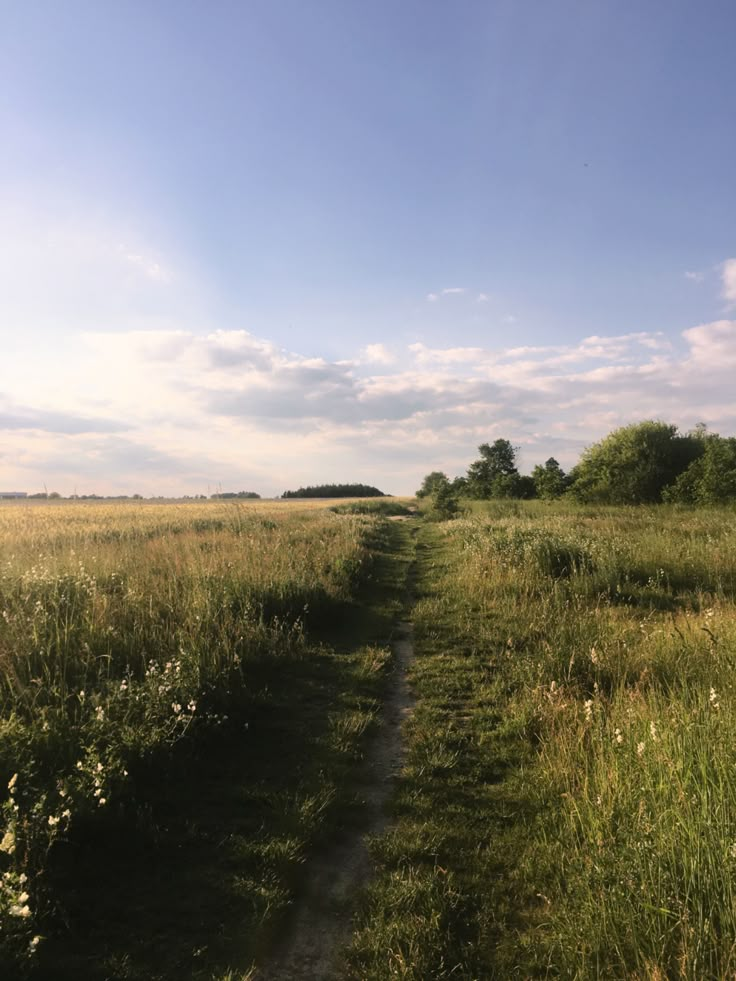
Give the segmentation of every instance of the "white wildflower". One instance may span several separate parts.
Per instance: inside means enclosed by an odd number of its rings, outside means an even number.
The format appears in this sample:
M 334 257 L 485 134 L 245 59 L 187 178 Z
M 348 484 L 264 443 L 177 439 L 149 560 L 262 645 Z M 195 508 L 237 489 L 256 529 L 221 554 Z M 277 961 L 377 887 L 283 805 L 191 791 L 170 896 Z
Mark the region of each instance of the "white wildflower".
M 640 758 L 642 756 L 645 750 L 645 742 L 641 741 L 637 743 L 637 754 Z

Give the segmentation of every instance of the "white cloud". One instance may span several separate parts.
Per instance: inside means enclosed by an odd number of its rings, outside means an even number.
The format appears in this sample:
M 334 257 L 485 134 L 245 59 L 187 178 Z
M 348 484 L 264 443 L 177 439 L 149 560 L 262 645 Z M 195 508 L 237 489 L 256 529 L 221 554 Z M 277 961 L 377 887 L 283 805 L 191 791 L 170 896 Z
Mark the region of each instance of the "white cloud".
M 732 370 L 736 365 L 736 320 L 720 320 L 695 327 L 684 331 L 683 335 L 691 347 L 691 356 L 690 363 L 695 367 L 713 372 L 725 370 Z
M 721 267 L 722 289 L 722 294 L 729 306 L 736 305 L 736 258 L 729 258 L 723 262 Z
M 705 278 L 705 273 L 698 271 L 685 271 L 684 277 L 689 280 L 698 283 L 702 283 Z
M 439 297 L 437 293 L 431 292 L 429 293 L 428 293 L 426 298 L 427 300 L 428 301 L 433 303 L 437 301 Z
M 736 423 L 732 381 L 736 367 L 736 320 L 724 320 L 695 326 L 683 333 L 684 351 L 672 348 L 664 334 L 641 332 L 608 337 L 593 334 L 572 345 L 434 348 L 418 341 L 398 355 L 381 343 L 368 344 L 353 360 L 333 361 L 286 350 L 245 330 L 198 333 L 188 330 L 88 332 L 67 343 L 68 354 L 37 352 L 31 371 L 16 352 L 5 356 L 6 396 L 0 403 L 4 480 L 23 489 L 38 489 L 44 482 L 63 493 L 73 491 L 164 493 L 206 491 L 207 484 L 277 493 L 293 484 L 359 478 L 397 492 L 411 492 L 430 468 L 459 472 L 473 459 L 478 443 L 504 435 L 524 446 L 524 466 L 554 454 L 565 465 L 573 464 L 582 447 L 615 426 L 644 418 L 664 418 L 688 428 L 702 418 L 717 430 L 733 433 Z
M 477 295 L 476 302 L 481 303 L 488 302 L 490 298 L 489 295 L 483 292 L 481 292 Z
M 360 360 L 362 363 L 390 365 L 396 363 L 396 357 L 384 344 L 370 344 L 363 348 L 360 354 Z
M 459 287 L 452 287 L 448 288 L 445 288 L 441 290 L 442 295 L 462 294 L 465 293 L 465 288 Z

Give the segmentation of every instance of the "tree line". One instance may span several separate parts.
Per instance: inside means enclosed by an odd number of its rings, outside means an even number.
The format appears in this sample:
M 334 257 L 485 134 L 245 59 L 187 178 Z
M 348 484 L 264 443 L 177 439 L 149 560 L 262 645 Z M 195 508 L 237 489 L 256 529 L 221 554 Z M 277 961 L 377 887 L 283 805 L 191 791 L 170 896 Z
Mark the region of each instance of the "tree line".
M 554 456 L 535 466 L 530 475 L 519 474 L 517 463 L 517 450 L 507 438 L 479 445 L 479 459 L 471 463 L 465 475 L 450 480 L 442 471 L 434 471 L 425 477 L 417 493 L 419 497 L 432 496 L 440 509 L 452 511 L 452 501 L 460 497 L 479 499 L 509 498 L 524 499 L 535 498 L 554 499 L 566 496 L 584 503 L 617 504 L 676 503 L 703 505 L 736 502 L 736 439 L 709 432 L 703 423 L 688 433 L 680 433 L 675 425 L 650 420 L 619 428 L 585 450 L 577 464 L 566 474 Z
M 354 484 L 326 484 L 306 487 L 293 491 L 286 490 L 282 495 L 283 499 L 306 498 L 334 498 L 357 497 L 382 497 L 386 495 L 376 487 L 356 483 Z

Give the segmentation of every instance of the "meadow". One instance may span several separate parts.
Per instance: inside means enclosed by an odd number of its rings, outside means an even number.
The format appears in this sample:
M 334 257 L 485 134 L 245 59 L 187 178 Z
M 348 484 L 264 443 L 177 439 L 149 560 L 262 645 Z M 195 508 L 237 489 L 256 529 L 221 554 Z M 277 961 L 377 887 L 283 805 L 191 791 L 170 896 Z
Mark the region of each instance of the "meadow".
M 425 525 L 420 534 L 415 619 L 418 650 L 412 678 L 419 702 L 408 730 L 409 763 L 396 800 L 396 824 L 373 846 L 379 873 L 367 893 L 351 953 L 354 977 L 452 978 L 726 978 L 736 972 L 736 912 L 733 883 L 736 865 L 736 514 L 727 509 L 591 508 L 562 504 L 488 502 L 460 520 Z
M 312 854 L 362 815 L 355 788 L 392 674 L 389 641 L 399 617 L 415 624 L 415 656 L 408 673 L 416 702 L 405 724 L 407 755 L 392 796 L 390 823 L 371 843 L 375 873 L 359 894 L 353 935 L 338 976 L 358 979 L 613 978 L 727 978 L 736 974 L 736 512 L 727 508 L 591 507 L 560 502 L 477 502 L 455 520 L 435 520 L 428 502 L 421 520 L 393 523 L 402 503 L 323 503 L 61 504 L 0 507 L 0 788 L 0 946 L 3 962 L 34 978 L 248 978 L 278 946 Z
M 237 944 L 240 963 L 248 962 L 291 897 L 292 880 L 307 846 L 329 822 L 347 782 L 343 776 L 376 712 L 375 685 L 389 659 L 386 647 L 340 640 L 340 624 L 345 617 L 360 620 L 352 600 L 383 546 L 375 516 L 334 513 L 321 504 L 209 503 L 20 504 L 0 507 L 0 780 L 6 791 L 0 813 L 0 939 L 3 962 L 20 971 L 48 966 L 49 977 L 95 976 L 95 971 L 128 977 L 180 976 L 197 942 L 206 952 L 201 976 L 211 976 L 216 959 L 200 908 L 212 902 L 210 932 L 223 931 L 223 915 L 248 939 Z M 163 856 L 168 847 L 188 856 L 194 894 L 185 910 Z M 159 903 L 177 908 L 179 924 L 158 925 L 164 936 L 137 962 L 131 947 L 143 947 L 154 926 L 145 922 Z M 213 880 L 209 901 L 202 880 L 208 865 L 223 876 L 231 892 Z M 213 857 L 210 838 L 226 835 L 231 845 Z M 333 644 L 311 641 L 328 620 Z M 382 632 L 363 617 L 362 639 Z M 145 867 L 159 862 L 158 881 L 152 882 Z

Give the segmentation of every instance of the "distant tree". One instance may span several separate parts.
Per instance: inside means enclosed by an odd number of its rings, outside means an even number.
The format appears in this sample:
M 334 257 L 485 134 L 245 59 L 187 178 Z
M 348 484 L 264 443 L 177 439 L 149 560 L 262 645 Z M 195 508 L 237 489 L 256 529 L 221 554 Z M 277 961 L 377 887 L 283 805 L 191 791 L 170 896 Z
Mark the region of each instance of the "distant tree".
M 543 499 L 554 499 L 560 497 L 566 489 L 567 485 L 566 476 L 559 463 L 554 457 L 550 457 L 544 464 L 535 466 L 532 475 L 537 496 Z
M 424 478 L 421 486 L 416 493 L 417 497 L 422 498 L 436 494 L 442 488 L 450 486 L 450 482 L 447 476 L 443 472 L 437 471 L 433 471 Z
M 429 513 L 430 518 L 436 520 L 448 520 L 456 517 L 460 510 L 460 506 L 456 492 L 454 491 L 451 483 L 448 480 L 447 483 L 438 487 L 432 498 L 432 507 Z
M 619 428 L 587 449 L 573 472 L 572 495 L 580 501 L 620 504 L 651 503 L 661 501 L 664 489 L 675 481 L 704 450 L 703 439 L 689 435 L 679 435 L 676 426 L 657 421 L 647 421 Z
M 525 500 L 537 497 L 537 491 L 534 479 L 531 475 L 518 475 L 515 480 L 514 492 L 510 496 Z
M 492 444 L 484 443 L 477 448 L 481 457 L 469 466 L 467 473 L 468 490 L 471 496 L 482 499 L 517 496 L 519 474 L 516 465 L 516 450 L 508 439 L 498 439 Z
M 282 495 L 283 499 L 304 498 L 330 498 L 353 497 L 381 497 L 386 496 L 383 492 L 373 486 L 361 484 L 326 484 L 303 488 L 293 491 L 285 491 Z
M 237 492 L 221 492 L 211 495 L 211 499 L 220 499 L 224 500 L 233 499 L 247 499 L 251 500 L 256 499 L 260 499 L 260 495 L 254 492 L 248 491 L 241 491 Z
M 467 477 L 462 476 L 456 476 L 451 482 L 451 487 L 454 493 L 459 497 L 468 496 L 469 490 Z

